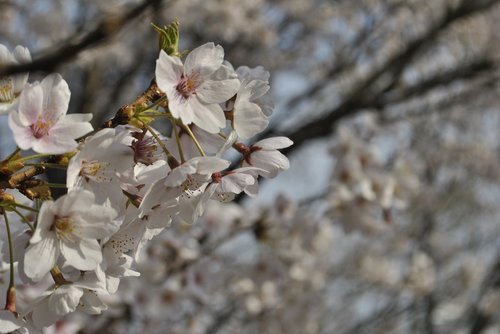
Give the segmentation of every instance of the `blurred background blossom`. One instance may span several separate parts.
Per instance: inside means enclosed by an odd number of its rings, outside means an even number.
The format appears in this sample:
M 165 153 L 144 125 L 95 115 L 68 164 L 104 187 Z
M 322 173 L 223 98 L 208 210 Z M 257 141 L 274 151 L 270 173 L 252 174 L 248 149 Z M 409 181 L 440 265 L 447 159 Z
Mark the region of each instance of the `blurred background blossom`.
M 117 34 L 107 34 L 69 60 L 54 63 L 30 74 L 31 81 L 58 70 L 68 82 L 72 93 L 70 112 L 91 113 L 96 127 L 141 93 L 153 78 L 158 49 L 157 35 L 149 23 L 164 25 L 177 18 L 181 28 L 180 50 L 191 49 L 210 41 L 223 45 L 227 58 L 235 65 L 263 66 L 271 72 L 271 88 L 277 108 L 271 120 L 270 130 L 261 136 L 286 135 L 296 143 L 285 152 L 292 162 L 290 170 L 264 183 L 256 201 L 240 197 L 239 204 L 214 204 L 196 225 L 176 225 L 147 245 L 140 262 L 141 277 L 124 280 L 117 295 L 110 297 L 110 310 L 98 317 L 72 315 L 51 328 L 48 333 L 500 333 L 500 137 L 500 69 L 500 0 L 253 0 L 249 1 L 221 0 L 150 1 L 149 8 L 125 22 L 116 21 L 118 16 L 143 2 L 120 0 L 112 1 L 0 0 L 0 41 L 11 49 L 18 44 L 27 46 L 35 59 L 56 53 L 64 46 L 76 44 L 97 27 Z M 5 157 L 14 146 L 3 117 L 0 124 L 0 154 Z

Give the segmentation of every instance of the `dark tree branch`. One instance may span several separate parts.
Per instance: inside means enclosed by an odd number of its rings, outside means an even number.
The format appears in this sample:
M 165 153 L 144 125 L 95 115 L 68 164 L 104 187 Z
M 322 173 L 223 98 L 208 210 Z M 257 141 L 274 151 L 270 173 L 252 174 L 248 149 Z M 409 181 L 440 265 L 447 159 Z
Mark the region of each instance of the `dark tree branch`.
M 351 42 L 347 51 L 342 50 L 342 52 L 339 56 L 340 58 L 332 67 L 327 70 L 322 79 L 312 85 L 300 94 L 292 98 L 287 102 L 286 107 L 287 109 L 291 109 L 306 96 L 311 96 L 313 95 L 324 86 L 329 83 L 332 79 L 342 74 L 351 72 L 354 68 L 357 59 L 362 52 L 367 52 L 367 46 L 374 33 L 381 29 L 386 20 L 382 19 L 373 26 L 374 27 L 365 28 L 358 32 L 358 33 L 352 42 Z M 385 15 L 389 16 L 395 11 L 403 5 L 400 3 L 396 3 L 388 6 L 386 10 L 386 14 L 381 16 L 385 19 Z
M 487 327 L 491 320 L 489 316 L 485 314 L 483 314 L 479 308 L 479 305 L 482 299 L 490 289 L 500 287 L 500 257 L 497 257 L 497 259 L 493 265 L 489 272 L 483 279 L 478 296 L 476 302 L 472 305 L 468 311 L 468 321 L 470 325 L 470 334 L 479 334 Z
M 484 72 L 482 71 L 468 79 L 474 82 L 469 85 L 471 87 L 462 92 L 457 96 L 451 99 L 445 98 L 433 104 L 434 110 L 448 110 L 454 106 L 462 104 L 475 98 L 486 90 L 494 86 L 500 79 L 498 74 L 493 73 L 484 77 Z M 381 119 L 385 125 L 386 124 L 397 122 L 410 117 L 414 118 L 419 116 L 422 117 L 426 117 L 428 108 L 426 105 L 421 105 L 417 107 L 396 115 L 391 115 L 385 112 L 386 110 L 382 109 L 378 110 L 381 114 Z M 426 91 L 413 97 L 419 97 L 423 101 L 425 100 L 425 96 L 428 92 Z M 380 108 L 387 108 L 386 104 Z M 455 80 L 459 80 L 462 78 L 455 78 Z M 395 101 L 396 104 L 399 101 Z
M 436 24 L 425 33 L 409 43 L 405 49 L 391 57 L 379 69 L 375 71 L 364 80 L 360 82 L 352 89 L 352 93 L 348 96 L 336 107 L 327 113 L 327 116 L 311 122 L 289 133 L 285 133 L 295 144 L 282 152 L 287 153 L 297 148 L 307 140 L 322 137 L 328 135 L 332 130 L 333 125 L 346 116 L 352 115 L 362 108 L 369 108 L 376 104 L 376 98 L 378 94 L 374 93 L 367 97 L 366 95 L 368 90 L 381 76 L 385 74 L 406 66 L 412 61 L 414 57 L 429 40 L 434 38 L 442 31 L 460 19 L 474 15 L 487 9 L 500 2 L 499 0 L 488 0 L 490 1 L 469 2 L 465 2 L 459 7 L 446 15 Z M 267 137 L 277 135 L 276 129 L 271 129 L 260 136 Z M 398 79 L 393 75 L 393 80 Z
M 59 48 L 26 64 L 6 65 L 0 66 L 0 77 L 15 74 L 33 71 L 40 71 L 49 72 L 53 70 L 58 66 L 72 59 L 81 52 L 87 49 L 103 42 L 107 40 L 118 32 L 128 23 L 143 13 L 149 6 L 159 6 L 162 0 L 146 0 L 141 3 L 124 14 L 116 17 L 108 17 L 101 22 L 92 30 L 82 37 L 80 36 L 72 36 Z
M 456 68 L 452 70 L 430 78 L 412 86 L 392 91 L 377 97 L 371 107 L 378 109 L 384 108 L 389 105 L 401 102 L 413 97 L 423 95 L 440 86 L 447 85 L 457 80 L 464 80 L 476 77 L 480 73 L 484 74 L 485 72 L 493 70 L 496 64 L 488 60 L 482 60 L 463 67 Z
M 214 334 L 218 332 L 232 317 L 236 312 L 237 310 L 234 306 L 230 306 L 225 309 L 215 316 L 215 318 L 213 322 L 209 328 L 207 328 L 205 333 L 209 334 Z

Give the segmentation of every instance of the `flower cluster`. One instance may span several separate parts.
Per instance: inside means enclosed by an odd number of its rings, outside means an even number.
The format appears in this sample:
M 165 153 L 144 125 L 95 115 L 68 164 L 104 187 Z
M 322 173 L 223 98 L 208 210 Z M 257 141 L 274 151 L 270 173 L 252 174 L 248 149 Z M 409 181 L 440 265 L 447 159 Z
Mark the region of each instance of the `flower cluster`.
M 183 61 L 178 51 L 168 53 L 161 49 L 156 65 L 155 78 L 149 88 L 131 104 L 122 107 L 114 118 L 95 131 L 90 122 L 92 114 L 67 114 L 70 97 L 68 85 L 59 74 L 49 75 L 40 82 L 27 83 L 27 76 L 2 78 L 2 103 L 7 104 L 8 122 L 18 149 L 0 163 L 0 176 L 6 180 L 0 183 L 0 208 L 7 230 L 3 254 L 10 254 L 10 269 L 13 276 L 7 288 L 6 306 L 0 315 L 0 332 L 19 330 L 37 332 L 75 311 L 98 314 L 107 309 L 109 296 L 116 292 L 122 278 L 140 275 L 135 265 L 146 243 L 174 222 L 195 223 L 202 214 L 210 201 L 228 202 L 243 193 L 253 197 L 258 193 L 258 177 L 272 178 L 289 166 L 288 159 L 278 151 L 293 144 L 285 137 L 267 138 L 252 144 L 243 143 L 266 129 L 273 105 L 269 90 L 269 73 L 261 67 L 236 69 L 225 59 L 222 46 L 207 43 L 189 52 Z M 67 169 L 66 185 L 57 185 L 36 177 L 51 167 Z M 50 188 L 60 186 L 67 188 L 67 193 L 53 201 Z M 171 133 L 160 132 L 153 123 L 166 121 Z M 19 46 L 10 58 L 21 59 L 17 54 L 30 54 Z M 21 156 L 20 151 L 32 149 L 37 155 Z M 227 155 L 240 154 L 239 161 L 227 159 Z M 34 201 L 26 203 L 16 199 L 23 195 Z M 0 56 L 10 55 L 2 45 Z M 28 163 L 32 159 L 42 157 L 45 161 Z M 37 214 L 22 214 L 23 209 Z M 21 298 L 15 298 L 16 286 Z
M 384 231 L 392 224 L 394 211 L 400 211 L 407 208 L 409 199 L 419 191 L 420 183 L 413 170 L 418 168 L 418 164 L 413 162 L 409 157 L 397 152 L 390 158 L 384 158 L 376 145 L 369 142 L 373 134 L 373 129 L 378 126 L 374 118 L 369 115 L 363 115 L 356 120 L 358 127 L 366 129 L 365 138 L 361 138 L 353 129 L 352 125 L 339 126 L 337 130 L 338 136 L 338 141 L 332 149 L 336 162 L 332 177 L 331 191 L 328 197 L 329 215 L 341 224 L 347 231 L 358 230 L 369 232 Z
M 61 333 L 66 328 L 88 333 L 114 332 L 119 333 L 126 332 L 130 322 L 134 323 L 134 332 L 162 333 L 166 330 L 181 333 L 208 333 L 219 321 L 219 317 L 225 315 L 229 319 L 221 325 L 223 333 L 229 326 L 233 332 L 248 333 L 257 320 L 262 321 L 264 332 L 275 332 L 271 329 L 279 328 L 278 332 L 309 332 L 303 329 L 312 325 L 317 320 L 313 315 L 322 301 L 327 283 L 327 270 L 331 268 L 331 254 L 339 236 L 334 234 L 336 226 L 325 220 L 320 221 L 312 214 L 281 196 L 264 209 L 247 209 L 233 203 L 210 202 L 200 223 L 193 225 L 175 224 L 145 246 L 144 253 L 136 265 L 142 276 L 132 280 L 124 280 L 109 306 L 111 310 L 95 321 L 89 316 L 80 317 L 75 313 L 58 323 Z

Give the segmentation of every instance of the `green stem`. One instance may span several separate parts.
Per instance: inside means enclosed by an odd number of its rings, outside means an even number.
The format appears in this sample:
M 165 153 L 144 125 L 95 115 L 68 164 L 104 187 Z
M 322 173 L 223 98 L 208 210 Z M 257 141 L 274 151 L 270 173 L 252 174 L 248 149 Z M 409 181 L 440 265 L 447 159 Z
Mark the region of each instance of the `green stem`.
M 18 209 L 12 208 L 13 211 L 20 217 L 23 222 L 29 226 L 32 231 L 34 231 L 35 228 L 33 226 L 26 217 L 17 210 Z
M 185 159 L 183 151 L 182 144 L 180 140 L 178 129 L 175 121 L 173 120 L 171 120 L 172 126 L 174 131 L 177 144 L 179 153 L 181 159 L 181 163 L 185 163 Z
M 33 159 L 42 158 L 50 156 L 53 156 L 53 154 L 37 154 L 33 155 L 24 157 L 21 158 L 16 160 L 18 162 L 22 162 Z
M 150 114 L 146 112 L 142 113 L 141 112 L 141 116 L 143 116 L 153 118 L 169 118 L 170 120 L 170 115 L 166 114 Z
M 43 202 L 38 199 L 35 199 L 34 205 L 35 205 L 37 212 L 36 211 L 36 216 L 34 220 L 34 229 L 38 228 L 37 227 L 38 221 L 38 217 L 40 213 L 40 210 L 42 203 Z
M 191 129 L 190 129 L 188 125 L 185 125 L 184 127 L 188 134 L 191 138 L 195 144 L 197 148 L 202 156 L 206 156 L 206 155 L 200 144 L 194 135 L 194 134 Z
M 168 158 L 172 158 L 173 156 L 169 151 L 166 146 L 163 142 L 158 136 L 155 132 L 149 125 L 145 124 L 144 123 L 144 127 L 148 130 L 158 143 Z
M 13 247 L 11 234 L 10 227 L 6 211 L 4 210 L 3 214 L 4 216 L 7 234 L 8 244 L 9 253 L 10 269 L 9 284 L 9 288 L 13 287 L 14 285 L 14 264 Z
M 144 111 L 148 109 L 151 109 L 156 107 L 160 104 L 166 100 L 166 96 L 164 96 L 160 98 L 154 102 L 150 105 L 146 107 L 146 109 L 140 111 L 139 114 L 140 114 Z
M 38 213 L 40 211 L 36 209 L 30 207 L 16 202 L 17 203 L 14 203 L 15 206 L 29 211 L 36 212 Z

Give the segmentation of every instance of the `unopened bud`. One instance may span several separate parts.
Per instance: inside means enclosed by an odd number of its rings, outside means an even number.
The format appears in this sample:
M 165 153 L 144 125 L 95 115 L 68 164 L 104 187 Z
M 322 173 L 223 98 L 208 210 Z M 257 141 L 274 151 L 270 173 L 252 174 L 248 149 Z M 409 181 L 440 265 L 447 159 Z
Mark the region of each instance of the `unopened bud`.
M 4 192 L 0 191 L 0 201 L 2 204 L 6 204 L 15 203 L 15 197 L 11 194 Z
M 17 314 L 16 307 L 16 291 L 15 286 L 10 286 L 7 293 L 5 310 L 7 310 L 15 314 Z

